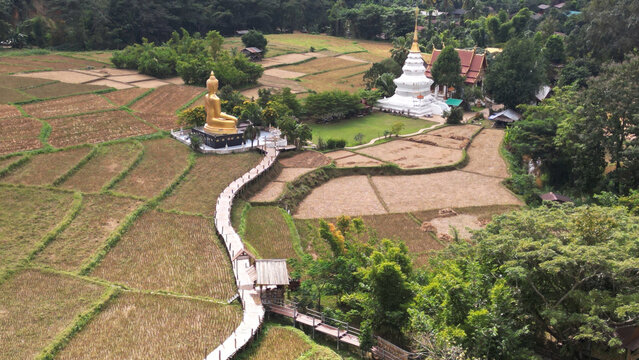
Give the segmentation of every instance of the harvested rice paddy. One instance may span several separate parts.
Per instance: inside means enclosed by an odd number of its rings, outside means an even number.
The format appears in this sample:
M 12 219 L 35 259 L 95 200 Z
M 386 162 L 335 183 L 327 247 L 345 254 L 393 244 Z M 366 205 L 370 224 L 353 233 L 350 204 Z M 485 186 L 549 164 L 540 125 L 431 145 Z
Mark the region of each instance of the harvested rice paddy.
M 226 250 L 216 236 L 210 219 L 197 216 L 180 215 L 153 211 L 142 214 L 117 244 L 106 256 L 91 275 L 139 289 L 150 290 L 162 290 L 176 293 L 209 297 L 226 301 L 236 292 L 235 283 L 229 259 Z
M 0 358 L 7 359 L 30 359 L 37 358 L 39 353 L 61 332 L 66 328 L 72 325 L 76 317 L 91 308 L 91 304 L 99 299 L 105 288 L 101 286 L 70 277 L 33 270 L 26 270 L 12 276 L 9 280 L 0 285 L 0 314 L 2 318 L 2 332 L 0 332 Z
M 32 118 L 17 116 L 16 117 L 4 118 L 0 119 L 0 127 L 2 130 L 0 133 L 0 155 L 21 151 L 33 150 L 42 147 L 42 144 L 39 138 L 42 126 L 40 122 Z
M 404 169 L 423 168 L 451 165 L 461 160 L 463 155 L 462 150 L 433 146 L 405 140 L 397 140 L 369 147 L 356 151 L 358 152 L 386 162 L 394 163 Z
M 148 89 L 140 88 L 131 88 L 129 89 L 119 90 L 102 95 L 118 106 L 123 106 L 127 105 L 137 98 L 149 91 Z
M 142 146 L 132 142 L 123 142 L 99 147 L 95 156 L 62 184 L 61 187 L 90 193 L 100 191 L 109 181 L 127 168 L 138 156 L 142 150 Z
M 123 293 L 111 302 L 79 333 L 65 347 L 58 355 L 57 359 L 148 359 L 150 353 L 154 358 L 177 359 L 202 359 L 218 344 L 224 341 L 240 323 L 242 316 L 241 307 L 232 305 L 222 305 L 210 302 L 169 296 L 134 293 Z
M 24 90 L 25 93 L 35 98 L 43 99 L 55 97 L 68 96 L 74 94 L 86 93 L 109 89 L 109 87 L 97 85 L 83 84 L 74 84 L 61 82 L 55 83 Z
M 126 216 L 139 206 L 140 202 L 132 199 L 103 195 L 84 195 L 79 213 L 69 226 L 56 237 L 36 258 L 36 262 L 50 266 L 60 270 L 72 271 L 79 270 L 80 265 L 99 249 L 110 234 L 119 226 Z
M 270 206 L 256 206 L 251 208 L 246 215 L 246 228 L 243 239 L 251 245 L 257 252 L 256 256 L 268 259 L 272 258 L 281 259 L 287 259 L 297 256 L 292 243 L 292 235 L 282 213 L 281 208 Z
M 53 230 L 63 219 L 70 208 L 73 200 L 72 194 L 58 191 L 11 186 L 0 186 L 0 255 L 0 269 L 13 265 L 23 259 L 29 254 L 48 232 Z
M 171 139 L 159 139 L 144 142 L 144 156 L 138 165 L 121 181 L 117 184 L 113 190 L 122 193 L 141 197 L 150 198 L 157 195 L 173 181 L 177 176 L 183 172 L 187 164 L 188 148 L 178 142 Z
M 50 153 L 35 155 L 25 164 L 8 174 L 6 177 L 0 178 L 0 182 L 29 185 L 50 185 L 58 178 L 65 174 L 72 168 L 85 156 L 91 151 L 90 147 L 85 146 L 77 148 Z
M 262 155 L 256 152 L 248 152 L 248 153 L 228 155 L 207 155 L 198 157 L 195 165 L 183 181 L 161 205 L 163 209 L 171 210 L 173 209 L 191 213 L 195 213 L 212 216 L 214 212 L 219 194 L 233 181 L 257 165 L 262 160 Z
M 95 94 L 86 94 L 51 100 L 43 101 L 25 105 L 23 107 L 26 112 L 31 115 L 38 118 L 47 118 L 71 115 L 109 109 L 113 109 L 115 107 L 105 99 Z
M 188 86 L 167 85 L 156 89 L 151 93 L 130 106 L 134 111 L 142 113 L 174 114 L 180 108 L 185 105 L 194 98 L 206 90 L 203 88 Z
M 55 147 L 64 147 L 88 143 L 92 144 L 117 139 L 150 134 L 156 132 L 156 130 L 137 119 L 132 115 L 125 111 L 110 111 L 98 113 L 51 119 L 47 121 L 52 127 L 52 131 L 48 142 Z
M 291 327 L 274 326 L 270 326 L 261 334 L 256 345 L 248 349 L 240 355 L 239 359 L 244 360 L 272 360 L 276 359 L 281 360 L 294 360 L 299 358 L 303 355 L 311 350 L 312 346 L 306 335 L 299 330 Z

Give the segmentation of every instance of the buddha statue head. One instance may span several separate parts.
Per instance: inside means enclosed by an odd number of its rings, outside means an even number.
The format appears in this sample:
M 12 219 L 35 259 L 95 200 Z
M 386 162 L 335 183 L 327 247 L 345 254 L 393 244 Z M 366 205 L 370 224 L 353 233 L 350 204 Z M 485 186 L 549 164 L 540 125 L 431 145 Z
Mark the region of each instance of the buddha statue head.
M 219 82 L 218 80 L 215 76 L 213 71 L 211 71 L 211 73 L 210 77 L 206 82 L 206 86 L 208 90 L 209 94 L 216 94 L 218 90 Z

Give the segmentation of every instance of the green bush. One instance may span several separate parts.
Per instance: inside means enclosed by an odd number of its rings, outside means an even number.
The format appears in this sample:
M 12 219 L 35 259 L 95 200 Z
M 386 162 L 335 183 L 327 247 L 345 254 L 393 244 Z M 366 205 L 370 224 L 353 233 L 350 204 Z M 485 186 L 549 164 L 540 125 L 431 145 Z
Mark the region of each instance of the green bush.
M 346 140 L 342 139 L 331 139 L 333 138 L 326 140 L 326 149 L 340 149 L 345 147 L 346 145 Z
M 356 114 L 364 108 L 361 102 L 361 98 L 355 94 L 351 94 L 345 91 L 328 91 L 315 94 L 310 94 L 305 100 L 304 111 L 308 118 L 320 122 L 330 122 L 350 117 Z
M 446 119 L 446 123 L 449 124 L 453 125 L 460 124 L 463 119 L 463 110 L 459 107 L 454 107 L 449 111 L 444 113 L 444 115 Z
M 176 65 L 178 57 L 176 52 L 171 48 L 167 46 L 161 46 L 157 47 L 152 47 L 146 51 L 142 52 L 139 59 L 138 72 L 160 78 L 167 78 L 176 75 Z
M 267 40 L 261 32 L 255 30 L 251 30 L 242 36 L 241 39 L 245 47 L 255 47 L 261 49 L 265 54 L 266 50 L 266 46 L 268 42 Z
M 176 68 L 177 73 L 187 85 L 204 86 L 210 75 L 210 73 L 214 66 L 212 59 L 202 57 L 188 56 L 184 56 L 179 60 L 177 61 Z
M 178 116 L 178 125 L 185 127 L 192 127 L 203 126 L 206 122 L 206 111 L 204 106 L 198 106 L 193 108 L 182 111 Z
M 125 47 L 123 50 L 114 52 L 111 60 L 114 65 L 118 68 L 125 69 L 138 69 L 139 65 L 139 61 L 140 57 L 145 50 L 144 46 L 140 44 L 136 44 Z

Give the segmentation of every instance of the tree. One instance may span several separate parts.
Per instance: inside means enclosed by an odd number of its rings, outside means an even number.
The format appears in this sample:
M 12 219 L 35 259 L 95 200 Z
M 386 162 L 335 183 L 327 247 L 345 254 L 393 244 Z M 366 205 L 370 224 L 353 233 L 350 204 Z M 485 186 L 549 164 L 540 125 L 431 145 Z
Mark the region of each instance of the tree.
M 360 132 L 361 133 L 357 133 L 354 137 L 354 139 L 357 143 L 362 144 L 363 138 L 364 138 L 364 134 Z
M 192 127 L 203 126 L 206 122 L 206 111 L 204 106 L 198 106 L 182 111 L 178 116 L 178 125 L 186 127 Z
M 403 122 L 398 122 L 400 121 L 396 122 L 391 126 L 391 131 L 390 129 L 391 134 L 395 134 L 395 136 L 399 136 L 399 133 L 404 129 L 405 125 Z
M 460 124 L 463 119 L 463 112 L 462 108 L 458 107 L 454 107 L 449 111 L 444 113 L 444 117 L 446 118 L 446 123 L 451 125 L 455 125 Z
M 243 137 L 244 141 L 250 140 L 251 142 L 251 147 L 253 147 L 253 141 L 259 138 L 260 132 L 258 128 L 252 124 L 250 124 L 244 131 Z
M 221 34 L 217 31 L 214 30 L 207 33 L 206 39 L 209 44 L 209 52 L 214 60 L 215 60 L 222 49 L 222 45 L 224 41 L 224 39 Z
M 612 59 L 616 61 L 623 61 L 625 53 L 626 54 L 639 46 L 639 37 L 635 35 L 639 33 L 639 4 L 633 0 L 596 0 L 590 1 L 584 12 L 585 29 L 585 33 L 580 32 L 578 37 L 575 40 L 582 43 L 592 54 L 596 58 L 601 61 Z
M 397 86 L 394 81 L 396 77 L 390 73 L 384 73 L 377 78 L 373 86 L 380 91 L 384 97 L 388 97 L 392 96 L 395 92 Z
M 565 59 L 565 53 L 563 39 L 558 35 L 551 35 L 547 40 L 545 45 L 544 52 L 546 59 L 550 62 L 554 64 L 560 64 L 564 63 Z
M 416 335 L 429 330 L 439 339 L 462 345 L 470 357 L 516 359 L 529 358 L 536 342 L 548 342 L 550 334 L 555 345 L 545 347 L 565 359 L 576 359 L 598 347 L 610 347 L 615 351 L 621 343 L 614 333 L 618 327 L 635 326 L 639 323 L 639 309 L 636 304 L 639 298 L 639 254 L 639 231 L 635 225 L 639 219 L 629 214 L 626 209 L 591 206 L 568 206 L 537 207 L 536 208 L 498 216 L 483 230 L 474 235 L 475 247 L 464 242 L 455 243 L 433 260 L 423 279 L 415 301 L 417 306 L 411 312 L 411 327 Z
M 402 74 L 402 70 L 398 63 L 391 58 L 387 58 L 380 62 L 375 63 L 364 73 L 363 78 L 365 82 L 367 90 L 375 87 L 375 83 L 380 76 L 385 73 L 390 73 L 394 75 L 393 79 L 398 77 Z
M 530 102 L 538 90 L 543 84 L 545 80 L 545 64 L 538 47 L 532 39 L 513 39 L 508 42 L 505 47 L 503 52 L 490 64 L 487 72 L 485 85 L 488 91 L 492 96 L 494 100 L 505 105 L 510 108 L 514 108 L 518 105 Z
M 408 34 L 404 36 L 399 36 L 393 39 L 392 43 L 393 47 L 391 50 L 391 58 L 398 64 L 403 65 L 405 62 L 411 48 L 413 39 L 413 34 Z
M 249 122 L 254 125 L 259 126 L 263 124 L 262 117 L 262 109 L 256 102 L 248 101 L 243 104 L 242 109 L 239 116 L 239 120 L 243 122 Z
M 441 52 L 432 66 L 432 74 L 435 84 L 442 85 L 446 87 L 454 87 L 459 90 L 463 82 L 463 79 L 461 75 L 461 61 L 453 46 L 446 46 Z
M 268 41 L 261 32 L 254 30 L 249 30 L 249 32 L 243 35 L 242 35 L 241 39 L 245 47 L 255 47 L 262 50 L 265 54 Z
M 616 191 L 623 193 L 639 186 L 639 137 L 639 103 L 635 100 L 639 92 L 639 56 L 633 55 L 620 64 L 610 64 L 604 67 L 602 73 L 597 77 L 592 79 L 586 92 L 586 99 L 584 109 L 584 121 L 595 124 L 607 133 L 603 138 L 603 145 L 606 151 L 610 154 L 611 162 L 615 164 L 614 179 Z

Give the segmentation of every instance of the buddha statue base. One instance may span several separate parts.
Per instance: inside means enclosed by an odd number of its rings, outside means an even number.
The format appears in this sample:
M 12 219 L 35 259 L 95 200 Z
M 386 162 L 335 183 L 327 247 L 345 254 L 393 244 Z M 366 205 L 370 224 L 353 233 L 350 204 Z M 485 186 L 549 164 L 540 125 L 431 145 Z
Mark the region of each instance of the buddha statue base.
M 222 149 L 226 147 L 230 147 L 241 146 L 244 144 L 243 135 L 243 131 L 241 130 L 230 133 L 212 133 L 204 127 L 196 127 L 191 130 L 192 134 L 198 135 L 206 146 L 216 149 Z M 227 131 L 230 129 L 222 129 L 214 128 L 213 131 L 222 130 Z
M 206 124 L 203 129 L 206 132 L 212 135 L 231 134 L 235 134 L 238 132 L 236 127 L 231 128 L 217 127 Z

